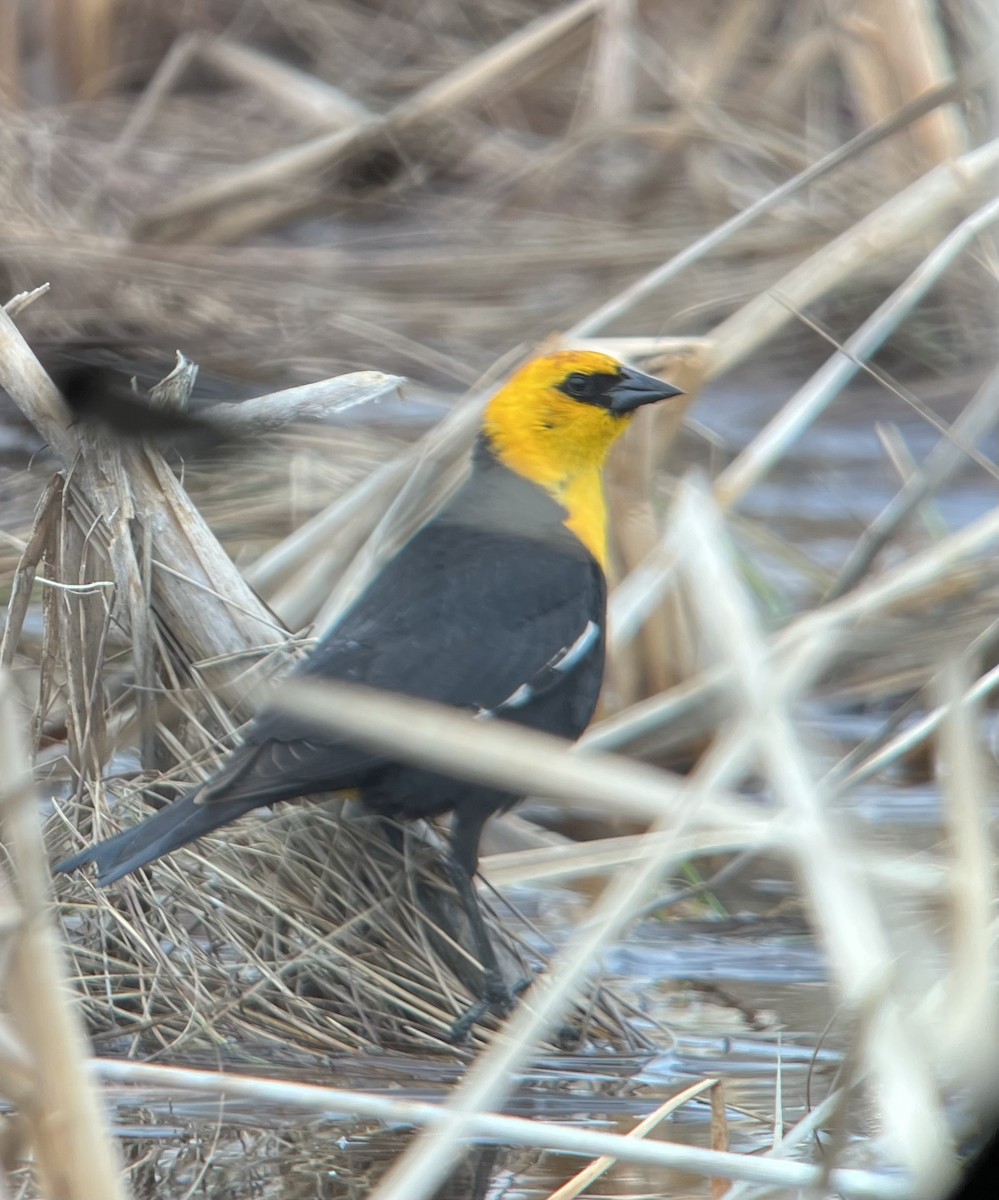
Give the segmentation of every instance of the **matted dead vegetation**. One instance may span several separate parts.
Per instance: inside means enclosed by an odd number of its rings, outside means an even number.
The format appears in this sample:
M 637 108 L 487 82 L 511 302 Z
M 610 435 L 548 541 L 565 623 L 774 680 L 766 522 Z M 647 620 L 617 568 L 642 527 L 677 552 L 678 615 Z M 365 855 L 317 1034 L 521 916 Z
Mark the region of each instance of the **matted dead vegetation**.
M 194 1149 L 126 1138 L 133 1194 L 432 1196 L 471 1139 L 565 1151 L 735 1181 L 728 1196 L 820 1186 L 850 1196 L 933 1195 L 954 1170 L 953 1106 L 973 1107 L 995 1080 L 994 869 L 979 710 L 996 686 L 999 516 L 946 525 L 936 510 L 965 464 L 999 479 L 983 437 L 994 430 L 995 167 L 982 54 L 993 36 L 986 7 L 627 2 L 526 3 L 366 7 L 311 0 L 253 6 L 213 0 L 178 7 L 81 1 L 38 8 L 0 0 L 0 222 L 0 381 L 47 446 L 25 431 L 5 465 L 0 574 L 10 599 L 1 660 L 28 696 L 38 785 L 52 804 L 47 833 L 53 858 L 138 818 L 149 801 L 210 771 L 272 674 L 337 613 L 457 481 L 488 389 L 547 336 L 608 348 L 697 393 L 728 373 L 765 369 L 776 393 L 772 421 L 740 454 L 677 432 L 682 413 L 648 414 L 613 466 L 616 565 L 609 674 L 602 716 L 574 755 L 547 739 L 345 689 L 284 695 L 371 744 L 549 798 L 599 836 L 577 841 L 513 817 L 485 873 L 496 884 L 606 877 L 589 913 L 501 1029 L 487 1021 L 462 1051 L 446 1042 L 476 980 L 430 835 L 409 834 L 402 859 L 335 802 L 249 820 L 101 893 L 85 879 L 59 881 L 57 896 L 97 1060 L 89 1069 L 123 1111 L 175 1092 L 255 1105 L 256 1124 L 202 1116 Z M 792 863 L 835 988 L 849 1051 L 835 1089 L 764 1157 L 725 1152 L 723 1099 L 717 1091 L 711 1149 L 498 1114 L 540 1047 L 602 1052 L 621 1062 L 668 1044 L 670 1034 L 593 982 L 593 964 L 686 862 L 766 850 Z M 919 463 L 890 427 L 880 433 L 900 491 L 847 557 L 830 565 L 741 510 L 799 437 L 865 368 L 939 431 L 939 445 Z M 16 1171 L 32 1147 L 42 1188 L 106 1200 L 115 1156 L 97 1153 L 92 1175 L 72 1176 L 72 1147 L 44 1124 L 55 1087 L 75 1096 L 74 1138 L 104 1145 L 71 1026 L 50 1047 L 25 1002 L 60 966 L 24 951 L 42 919 L 35 849 L 3 819 L 13 883 L 4 934 L 11 946 L 0 1062 L 4 1093 L 25 1116 L 5 1143 L 4 1170 Z M 176 346 L 201 363 L 207 397 L 317 388 L 265 401 L 281 429 L 212 464 L 118 444 L 71 425 L 44 369 L 78 357 L 121 364 L 150 382 L 169 370 Z M 938 768 L 947 844 L 916 853 L 863 846 L 837 806 L 868 778 Z M 389 1050 L 471 1064 L 443 1105 L 305 1083 L 339 1056 Z M 425 1128 L 403 1156 L 351 1164 L 321 1129 L 301 1159 L 285 1115 L 331 1113 Z M 885 708 L 882 730 L 821 771 L 796 718 L 829 694 Z M 940 961 L 892 916 L 900 903 L 942 911 Z M 792 602 L 761 622 L 766 597 L 752 557 L 778 562 Z M 513 973 L 537 967 L 538 950 L 516 945 L 524 926 L 496 901 Z M 968 366 L 967 400 L 941 416 L 922 397 Z M 379 401 L 337 425 L 288 425 L 303 403 L 338 409 Z M 878 1133 L 849 1142 L 843 1115 L 864 1104 Z M 485 1195 L 492 1169 L 473 1162 L 452 1188 Z M 11 769 L 2 778 L 5 810 L 23 814 L 24 780 Z M 400 375 L 419 381 L 416 405 L 388 407 Z M 802 1152 L 817 1128 L 830 1131 L 824 1166 Z M 697 458 L 711 481 L 676 476 Z M 63 1075 L 44 1072 L 57 1047 Z

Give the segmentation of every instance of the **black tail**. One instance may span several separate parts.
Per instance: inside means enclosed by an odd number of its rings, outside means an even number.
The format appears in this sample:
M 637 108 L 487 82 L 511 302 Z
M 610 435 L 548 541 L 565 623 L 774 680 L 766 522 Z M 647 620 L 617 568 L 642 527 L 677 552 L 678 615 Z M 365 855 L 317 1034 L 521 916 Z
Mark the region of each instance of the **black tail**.
M 98 867 L 97 882 L 103 886 L 229 822 L 259 806 L 259 801 L 242 801 L 195 803 L 196 792 L 192 792 L 165 807 L 141 823 L 82 852 L 59 863 L 54 869 L 57 873 L 66 873 L 94 863 Z

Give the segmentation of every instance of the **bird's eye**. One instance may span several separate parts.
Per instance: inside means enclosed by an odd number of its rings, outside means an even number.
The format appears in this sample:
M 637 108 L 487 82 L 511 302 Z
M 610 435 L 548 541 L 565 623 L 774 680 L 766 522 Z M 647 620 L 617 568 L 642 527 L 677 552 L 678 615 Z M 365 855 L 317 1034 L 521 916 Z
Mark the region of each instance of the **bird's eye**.
M 582 373 L 578 372 L 574 372 L 567 377 L 564 384 L 564 388 L 567 393 L 574 397 L 583 397 L 588 393 L 589 377 Z

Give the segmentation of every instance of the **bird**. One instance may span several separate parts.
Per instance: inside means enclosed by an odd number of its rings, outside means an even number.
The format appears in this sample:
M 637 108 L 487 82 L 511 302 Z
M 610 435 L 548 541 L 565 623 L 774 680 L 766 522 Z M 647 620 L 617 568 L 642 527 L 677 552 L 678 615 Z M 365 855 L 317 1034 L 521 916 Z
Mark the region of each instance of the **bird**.
M 562 350 L 538 356 L 519 369 L 487 402 L 467 479 L 446 505 L 404 543 L 335 625 L 292 671 L 298 676 L 345 681 L 436 702 L 574 740 L 586 729 L 596 707 L 604 673 L 608 554 L 607 515 L 602 474 L 608 454 L 639 408 L 683 394 L 680 389 L 595 350 Z M 482 1004 L 501 1012 L 511 1005 L 473 890 L 485 820 L 521 799 L 505 791 L 457 780 L 366 749 L 329 730 L 264 705 L 215 774 L 145 820 L 57 864 L 63 874 L 92 864 L 104 886 L 255 809 L 316 794 L 350 791 L 379 816 L 407 820 L 452 814 L 445 864 L 467 917 L 483 973 Z

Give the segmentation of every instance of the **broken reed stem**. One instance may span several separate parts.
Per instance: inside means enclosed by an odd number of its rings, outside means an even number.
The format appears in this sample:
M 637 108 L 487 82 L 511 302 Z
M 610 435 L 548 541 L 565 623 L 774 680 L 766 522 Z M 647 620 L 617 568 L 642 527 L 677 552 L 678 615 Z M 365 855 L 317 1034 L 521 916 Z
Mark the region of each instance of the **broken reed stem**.
M 21 101 L 21 64 L 19 27 L 21 23 L 20 14 L 21 7 L 18 0 L 0 0 L 0 104 L 15 109 Z
M 711 1146 L 713 1150 L 727 1151 L 729 1147 L 729 1131 L 728 1127 L 725 1083 L 719 1079 L 714 1081 L 711 1091 L 711 1121 L 710 1125 L 711 1135 Z M 713 1177 L 711 1181 L 711 1192 L 712 1200 L 719 1200 L 727 1194 L 730 1185 L 729 1181 Z
M 127 482 L 137 521 L 153 529 L 155 606 L 160 617 L 193 661 L 244 653 L 249 647 L 274 643 L 275 621 L 241 577 L 170 470 L 155 453 L 133 455 Z M 115 469 L 116 454 L 87 452 L 58 391 L 7 314 L 0 310 L 0 382 L 71 473 L 74 497 L 87 528 L 106 529 L 113 527 L 110 517 L 120 507 L 120 471 Z
M 23 1104 L 23 1115 L 30 1128 L 42 1191 L 61 1200 L 126 1200 L 119 1157 L 105 1120 L 101 1094 L 86 1069 L 87 1044 L 74 997 L 69 987 L 61 947 L 50 919 L 51 905 L 43 837 L 23 739 L 18 733 L 21 723 L 10 675 L 0 675 L 0 823 L 13 870 L 12 887 L 20 906 L 20 922 L 6 933 L 8 956 L 5 973 L 5 988 L 14 1024 L 31 1059 L 32 1092 Z
M 150 542 L 153 563 L 152 578 L 156 613 L 194 663 L 235 657 L 254 647 L 269 648 L 286 634 L 239 573 L 161 456 L 154 451 L 130 453 L 127 473 L 121 466 L 118 446 L 106 440 L 102 452 L 86 451 L 59 394 L 7 314 L 0 311 L 0 381 L 61 459 L 71 478 L 74 502 L 81 506 L 87 526 L 102 530 L 113 549 L 130 536 Z M 240 431 L 260 432 L 306 415 L 322 415 L 374 400 L 397 389 L 401 379 L 376 372 L 363 372 L 260 398 L 226 410 L 220 405 L 210 410 L 212 417 Z M 238 711 L 246 713 L 253 681 L 240 680 L 233 698 Z M 231 687 L 234 673 L 227 666 L 214 667 L 215 677 Z M 115 580 L 134 601 L 136 580 L 130 577 Z M 117 567 L 126 562 L 120 553 L 111 553 Z
M 244 435 L 272 432 L 297 422 L 322 420 L 340 414 L 360 405 L 372 403 L 399 391 L 405 382 L 402 377 L 374 371 L 363 371 L 330 378 L 233 403 L 220 403 L 204 409 L 198 414 L 216 426 L 226 428 Z
M 803 1144 L 816 1138 L 820 1131 L 824 1129 L 835 1116 L 844 1101 L 842 1093 L 838 1088 L 804 1115 L 763 1158 L 785 1158 L 792 1154 L 799 1153 Z M 754 1185 L 737 1181 L 732 1185 L 726 1195 L 728 1200 L 752 1200 Z

